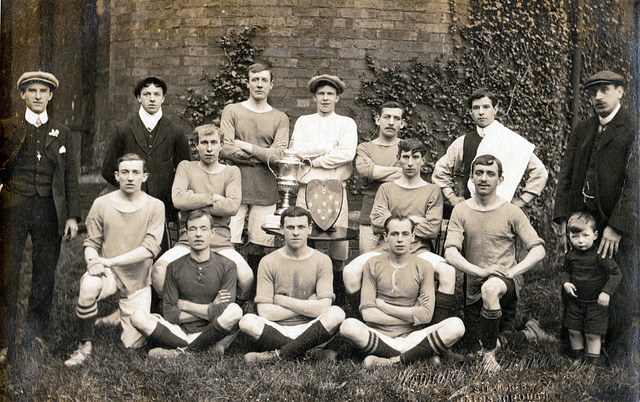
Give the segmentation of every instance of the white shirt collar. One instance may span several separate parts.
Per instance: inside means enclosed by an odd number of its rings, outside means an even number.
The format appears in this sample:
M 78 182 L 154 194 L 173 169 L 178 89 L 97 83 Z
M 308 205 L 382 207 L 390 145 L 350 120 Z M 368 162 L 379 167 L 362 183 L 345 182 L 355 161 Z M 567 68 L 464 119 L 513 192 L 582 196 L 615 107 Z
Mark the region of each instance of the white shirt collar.
M 35 126 L 38 118 L 39 117 L 42 124 L 43 124 L 47 123 L 48 119 L 48 114 L 46 110 L 46 109 L 40 114 L 35 113 L 31 109 L 27 107 L 26 109 L 25 116 L 25 120 L 29 123 Z
M 598 115 L 599 121 L 601 126 L 602 125 L 603 126 L 609 123 L 615 116 L 621 107 L 621 104 L 619 103 L 612 113 L 610 113 L 607 117 L 603 118 L 602 117 Z
M 490 124 L 482 128 L 478 126 L 476 127 L 478 135 L 480 135 L 483 139 L 487 132 L 491 131 L 497 128 L 499 124 L 497 120 L 495 120 Z
M 162 117 L 162 109 L 160 108 L 156 113 L 152 115 L 145 111 L 142 105 L 139 110 L 139 115 L 142 121 L 146 128 L 150 130 L 150 131 L 154 129 L 158 122 Z

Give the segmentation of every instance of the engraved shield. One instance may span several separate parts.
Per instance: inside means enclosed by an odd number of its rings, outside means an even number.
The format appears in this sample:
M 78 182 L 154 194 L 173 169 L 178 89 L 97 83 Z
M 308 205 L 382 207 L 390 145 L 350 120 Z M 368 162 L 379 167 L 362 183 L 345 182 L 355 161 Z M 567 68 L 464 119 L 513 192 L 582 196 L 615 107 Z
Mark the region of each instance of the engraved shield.
M 306 191 L 306 199 L 307 207 L 310 212 L 315 224 L 322 230 L 326 231 L 332 227 L 337 220 L 340 213 L 343 201 L 343 189 L 341 181 L 336 179 L 330 180 L 312 180 L 308 183 Z

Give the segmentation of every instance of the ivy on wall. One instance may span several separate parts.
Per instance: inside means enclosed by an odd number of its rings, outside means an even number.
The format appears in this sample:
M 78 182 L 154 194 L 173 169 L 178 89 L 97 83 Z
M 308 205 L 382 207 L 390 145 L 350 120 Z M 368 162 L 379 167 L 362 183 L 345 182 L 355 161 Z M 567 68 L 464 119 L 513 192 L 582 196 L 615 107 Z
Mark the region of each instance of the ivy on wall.
M 550 176 L 544 191 L 526 210 L 539 234 L 547 240 L 548 252 L 555 265 L 561 257 L 554 226 L 551 222 L 557 177 L 564 152 L 565 139 L 570 131 L 572 92 L 571 86 L 572 62 L 575 49 L 577 3 L 569 0 L 508 0 L 492 1 L 472 0 L 459 9 L 457 0 L 450 0 L 452 18 L 451 31 L 454 37 L 453 53 L 446 60 L 437 59 L 430 63 L 414 60 L 407 65 L 379 66 L 374 60 L 366 58 L 373 78 L 362 78 L 357 102 L 372 109 L 373 114 L 384 101 L 395 100 L 404 105 L 407 124 L 403 136 L 421 139 L 431 152 L 425 171 L 429 177 L 436 161 L 455 139 L 474 127 L 465 100 L 475 88 L 485 87 L 494 92 L 499 100 L 498 120 L 536 145 L 536 154 L 549 170 Z M 623 21 L 625 4 L 615 0 L 584 0 L 584 41 L 581 80 L 602 69 L 616 70 L 630 78 L 631 33 L 625 31 Z M 590 109 L 587 98 L 582 100 L 581 117 L 586 117 Z
M 186 108 L 181 115 L 195 127 L 207 123 L 213 123 L 219 126 L 220 117 L 223 109 L 227 104 L 245 101 L 249 95 L 247 85 L 247 70 L 250 65 L 254 64 L 259 50 L 252 44 L 252 40 L 260 28 L 256 26 L 245 26 L 236 30 L 232 30 L 230 34 L 221 38 L 220 44 L 229 62 L 214 76 L 206 76 L 202 78 L 207 81 L 207 92 L 192 88 L 188 88 L 188 94 L 181 98 L 186 101 Z

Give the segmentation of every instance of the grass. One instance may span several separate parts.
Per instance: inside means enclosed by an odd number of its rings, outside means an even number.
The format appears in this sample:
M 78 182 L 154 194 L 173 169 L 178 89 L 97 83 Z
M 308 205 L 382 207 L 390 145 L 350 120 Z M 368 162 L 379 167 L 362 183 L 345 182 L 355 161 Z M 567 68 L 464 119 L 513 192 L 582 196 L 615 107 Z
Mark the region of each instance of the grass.
M 405 367 L 388 367 L 367 371 L 362 368 L 360 359 L 344 340 L 335 337 L 330 346 L 338 352 L 338 362 L 330 362 L 306 360 L 250 367 L 243 362 L 242 354 L 252 350 L 252 342 L 241 333 L 223 358 L 204 352 L 161 361 L 147 359 L 145 350 L 127 350 L 121 345 L 118 328 L 97 328 L 92 357 L 81 367 L 69 369 L 62 363 L 77 346 L 75 339 L 76 327 L 74 308 L 80 277 L 85 269 L 80 253 L 82 239 L 64 244 L 59 264 L 50 339 L 46 348 L 38 347 L 20 352 L 15 363 L 6 368 L 0 368 L 0 391 L 6 400 L 24 401 L 43 400 L 67 401 L 154 400 L 214 401 L 241 400 L 269 401 L 330 400 L 378 401 L 397 400 L 422 401 L 427 400 L 482 401 L 542 400 L 563 401 L 638 400 L 640 396 L 638 351 L 630 352 L 628 361 L 615 363 L 611 368 L 569 370 L 570 361 L 559 354 L 558 344 L 524 345 L 504 349 L 497 354 L 505 369 L 496 375 L 490 376 L 472 362 L 462 365 L 447 361 L 435 368 L 421 362 Z M 561 315 L 558 268 L 550 267 L 529 273 L 520 305 L 523 314 L 539 318 L 543 327 L 558 336 Z M 115 299 L 108 299 L 100 304 L 100 316 L 115 309 Z M 22 292 L 25 296 L 29 275 L 26 266 Z M 26 297 L 20 307 L 24 310 Z

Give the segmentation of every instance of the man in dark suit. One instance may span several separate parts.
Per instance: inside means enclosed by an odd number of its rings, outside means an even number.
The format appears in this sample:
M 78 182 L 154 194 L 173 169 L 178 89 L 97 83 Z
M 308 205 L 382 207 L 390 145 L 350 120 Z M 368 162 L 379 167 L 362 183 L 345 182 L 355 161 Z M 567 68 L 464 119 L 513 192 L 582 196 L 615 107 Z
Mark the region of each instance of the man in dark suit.
M 102 174 L 106 181 L 118 188 L 114 173 L 117 169 L 117 160 L 126 153 L 135 153 L 145 158 L 149 176 L 147 182 L 143 184 L 142 190 L 154 197 L 159 199 L 164 203 L 167 222 L 177 221 L 177 211 L 173 206 L 171 200 L 171 190 L 175 171 L 179 163 L 184 160 L 190 160 L 190 151 L 188 142 L 181 128 L 176 125 L 163 115 L 161 107 L 167 91 L 167 85 L 161 78 L 150 76 L 139 81 L 134 89 L 134 94 L 141 106 L 138 114 L 116 124 L 115 128 L 111 135 L 111 142 L 107 150 L 102 167 Z
M 610 326 L 608 337 L 609 342 L 630 340 L 629 335 L 624 333 L 630 328 L 633 315 L 638 315 L 638 252 L 634 244 L 638 239 L 638 122 L 636 117 L 622 108 L 620 102 L 624 94 L 625 78 L 611 71 L 601 71 L 590 77 L 583 86 L 589 93 L 596 114 L 578 124 L 570 136 L 558 180 L 554 214 L 554 221 L 561 225 L 562 240 L 566 250 L 566 219 L 575 211 L 589 211 L 596 219 L 598 232 L 602 234 L 597 251 L 601 258 L 614 258 L 624 273 L 622 285 L 612 300 Z M 621 351 L 625 348 L 614 348 L 609 351 Z
M 39 71 L 23 73 L 17 84 L 27 108 L 23 117 L 0 121 L 0 350 L 0 363 L 6 362 L 8 348 L 14 349 L 21 258 L 27 235 L 31 236 L 33 247 L 32 256 L 33 268 L 31 294 L 25 319 L 23 344 L 37 340 L 41 341 L 47 337 L 56 269 L 62 236 L 71 240 L 76 236 L 80 219 L 78 185 L 78 166 L 71 144 L 70 129 L 49 118 L 46 108 L 59 82 L 53 74 Z

